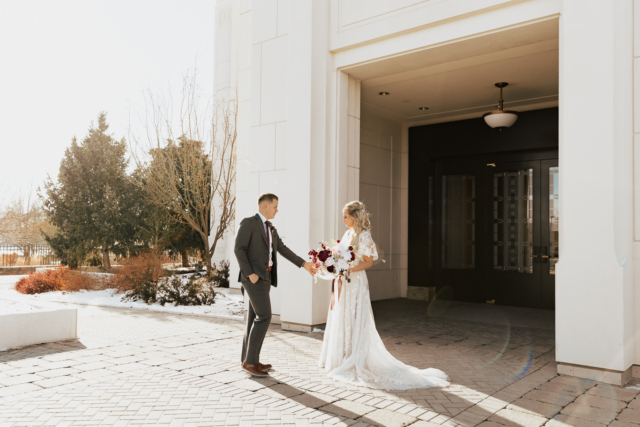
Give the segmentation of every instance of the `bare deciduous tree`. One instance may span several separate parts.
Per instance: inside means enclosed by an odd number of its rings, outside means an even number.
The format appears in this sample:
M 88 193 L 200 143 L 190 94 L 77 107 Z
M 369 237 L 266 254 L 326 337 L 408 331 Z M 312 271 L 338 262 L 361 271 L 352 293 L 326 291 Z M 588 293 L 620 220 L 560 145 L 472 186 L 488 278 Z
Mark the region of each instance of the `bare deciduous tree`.
M 214 104 L 207 102 L 202 106 L 196 83 L 195 72 L 184 79 L 178 119 L 173 118 L 173 104 L 171 96 L 157 96 L 150 92 L 147 93 L 147 137 L 145 142 L 131 136 L 133 144 L 132 151 L 141 172 L 140 184 L 150 202 L 162 208 L 172 220 L 190 227 L 199 233 L 204 243 L 204 256 L 207 266 L 211 267 L 211 258 L 219 242 L 235 217 L 235 183 L 237 162 L 236 149 L 237 132 L 236 125 L 238 108 L 236 100 L 221 100 Z
M 44 239 L 41 233 L 42 228 L 51 227 L 47 222 L 44 213 L 39 205 L 34 205 L 29 198 L 26 202 L 20 198 L 16 198 L 0 209 L 0 243 L 22 246 L 26 246 L 30 244 L 44 244 Z

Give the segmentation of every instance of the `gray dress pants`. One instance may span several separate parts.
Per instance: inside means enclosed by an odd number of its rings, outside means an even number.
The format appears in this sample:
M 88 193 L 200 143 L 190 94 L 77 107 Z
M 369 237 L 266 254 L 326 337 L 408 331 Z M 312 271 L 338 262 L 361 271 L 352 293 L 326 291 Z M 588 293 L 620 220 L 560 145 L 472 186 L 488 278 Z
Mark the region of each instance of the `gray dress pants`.
M 270 290 L 271 286 L 270 282 L 260 279 L 254 284 L 248 279 L 244 279 L 242 284 L 249 298 L 249 305 L 246 326 L 241 357 L 241 361 L 250 364 L 255 364 L 259 363 L 259 357 L 262 345 L 271 321 L 272 315 L 270 297 Z

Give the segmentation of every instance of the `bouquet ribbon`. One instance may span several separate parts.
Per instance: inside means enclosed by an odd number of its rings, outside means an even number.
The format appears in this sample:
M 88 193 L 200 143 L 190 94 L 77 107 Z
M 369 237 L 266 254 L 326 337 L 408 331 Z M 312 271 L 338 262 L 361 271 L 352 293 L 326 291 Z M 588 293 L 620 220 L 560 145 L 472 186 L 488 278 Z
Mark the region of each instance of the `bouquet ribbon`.
M 334 278 L 332 281 L 331 298 L 331 303 L 330 308 L 332 311 L 334 306 L 335 300 L 335 283 L 336 279 Z M 338 287 L 338 299 L 339 299 L 341 292 L 342 284 L 339 276 L 338 278 L 338 282 L 339 280 Z

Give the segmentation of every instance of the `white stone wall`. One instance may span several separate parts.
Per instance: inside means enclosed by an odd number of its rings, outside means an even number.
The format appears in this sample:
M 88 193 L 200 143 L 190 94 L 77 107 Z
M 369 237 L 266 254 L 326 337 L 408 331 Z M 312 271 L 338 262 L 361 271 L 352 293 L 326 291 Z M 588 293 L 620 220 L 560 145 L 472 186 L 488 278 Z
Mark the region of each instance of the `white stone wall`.
M 633 94 L 633 110 L 634 114 L 633 121 L 633 144 L 634 208 L 634 257 L 635 279 L 634 312 L 635 328 L 633 332 L 635 344 L 635 355 L 634 364 L 640 365 L 640 0 L 634 0 L 633 5 L 633 83 L 634 87 Z
M 367 272 L 372 300 L 388 299 L 401 297 L 401 278 L 407 266 L 402 264 L 406 257 L 402 256 L 401 239 L 401 213 L 402 143 L 401 139 L 402 129 L 400 124 L 378 117 L 363 110 L 361 114 L 360 127 L 360 200 L 364 202 L 371 214 L 373 237 L 380 249 L 386 262 L 376 264 Z

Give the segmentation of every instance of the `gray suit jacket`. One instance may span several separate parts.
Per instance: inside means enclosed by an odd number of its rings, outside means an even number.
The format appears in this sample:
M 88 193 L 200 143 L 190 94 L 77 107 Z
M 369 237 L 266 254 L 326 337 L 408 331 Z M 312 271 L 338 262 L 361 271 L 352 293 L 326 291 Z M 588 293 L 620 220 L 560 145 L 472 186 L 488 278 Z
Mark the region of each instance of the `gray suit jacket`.
M 288 260 L 300 268 L 304 265 L 305 260 L 298 256 L 285 246 L 278 234 L 277 230 L 272 227 L 273 247 L 273 264 L 271 272 L 267 271 L 269 256 L 269 248 L 267 244 L 267 236 L 260 216 L 257 214 L 254 216 L 243 219 L 240 225 L 236 238 L 234 251 L 240 267 L 240 272 L 238 281 L 242 282 L 245 278 L 254 273 L 258 275 L 262 280 L 270 281 L 272 286 L 277 286 L 277 253 L 279 253 Z

